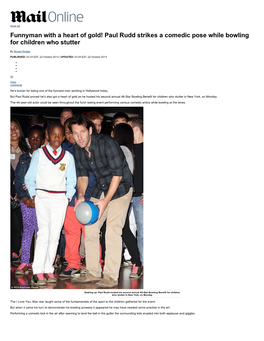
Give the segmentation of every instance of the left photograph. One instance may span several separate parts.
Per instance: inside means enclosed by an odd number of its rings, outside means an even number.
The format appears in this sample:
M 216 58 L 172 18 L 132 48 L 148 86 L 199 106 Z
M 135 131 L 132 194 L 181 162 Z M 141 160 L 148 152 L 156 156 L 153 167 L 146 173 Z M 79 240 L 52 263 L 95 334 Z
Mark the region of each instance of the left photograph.
M 10 253 L 10 289 L 143 289 L 143 127 L 143 107 L 12 107 L 10 118 Z

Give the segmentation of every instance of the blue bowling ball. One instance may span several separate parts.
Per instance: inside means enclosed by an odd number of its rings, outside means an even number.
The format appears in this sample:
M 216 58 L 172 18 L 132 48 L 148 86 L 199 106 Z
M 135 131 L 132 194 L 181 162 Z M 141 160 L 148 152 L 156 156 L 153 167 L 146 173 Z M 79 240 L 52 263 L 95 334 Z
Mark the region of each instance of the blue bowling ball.
M 75 214 L 78 221 L 82 224 L 86 225 L 90 225 L 94 223 L 98 220 L 99 213 L 99 209 L 93 202 L 89 201 L 84 201 L 78 205 L 75 211 Z

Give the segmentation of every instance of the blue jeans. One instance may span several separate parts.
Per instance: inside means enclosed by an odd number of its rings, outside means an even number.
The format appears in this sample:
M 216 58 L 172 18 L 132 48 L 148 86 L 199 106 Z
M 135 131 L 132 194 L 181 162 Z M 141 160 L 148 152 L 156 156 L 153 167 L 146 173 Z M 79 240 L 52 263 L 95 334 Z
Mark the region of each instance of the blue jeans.
M 133 208 L 135 219 L 136 224 L 137 228 L 137 242 L 140 255 L 140 259 L 143 266 L 143 205 L 140 204 L 140 200 L 143 199 L 143 195 L 138 197 L 133 197 L 133 200 L 131 204 Z

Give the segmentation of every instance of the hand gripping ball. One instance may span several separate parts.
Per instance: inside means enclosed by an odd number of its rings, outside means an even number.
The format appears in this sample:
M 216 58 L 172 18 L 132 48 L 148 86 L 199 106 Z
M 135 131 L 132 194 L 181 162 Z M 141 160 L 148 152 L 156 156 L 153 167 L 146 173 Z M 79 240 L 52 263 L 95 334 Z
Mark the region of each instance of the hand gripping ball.
M 81 203 L 76 207 L 75 213 L 77 220 L 82 224 L 86 225 L 90 225 L 94 223 L 98 220 L 99 213 L 99 209 L 98 208 L 93 202 L 89 201 L 85 201 Z

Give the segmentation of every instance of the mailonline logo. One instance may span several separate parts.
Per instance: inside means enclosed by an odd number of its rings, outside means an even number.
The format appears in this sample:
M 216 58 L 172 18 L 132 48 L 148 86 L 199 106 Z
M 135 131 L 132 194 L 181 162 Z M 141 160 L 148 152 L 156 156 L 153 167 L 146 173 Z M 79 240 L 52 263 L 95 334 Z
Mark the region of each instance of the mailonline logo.
M 52 11 L 48 13 L 45 12 L 47 11 L 40 11 L 39 10 L 37 14 L 32 14 L 32 13 L 27 15 L 25 11 L 11 11 L 11 21 L 13 22 L 17 22 L 21 23 L 22 22 L 26 23 L 37 22 L 48 22 L 46 21 L 53 22 L 82 22 L 84 18 L 82 14 L 73 14 L 75 13 L 70 14 L 67 12 L 57 14 L 56 12 Z

